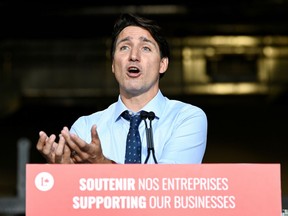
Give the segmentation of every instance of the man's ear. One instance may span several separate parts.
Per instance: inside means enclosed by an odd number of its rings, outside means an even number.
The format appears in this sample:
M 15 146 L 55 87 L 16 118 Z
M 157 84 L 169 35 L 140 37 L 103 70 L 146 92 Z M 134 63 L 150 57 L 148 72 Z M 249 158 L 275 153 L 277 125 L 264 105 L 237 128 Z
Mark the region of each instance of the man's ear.
M 113 59 L 111 67 L 112 71 L 113 74 L 114 72 L 114 61 Z
M 163 57 L 165 58 L 162 58 L 160 64 L 160 68 L 159 72 L 160 74 L 165 73 L 168 68 L 169 60 L 167 57 Z

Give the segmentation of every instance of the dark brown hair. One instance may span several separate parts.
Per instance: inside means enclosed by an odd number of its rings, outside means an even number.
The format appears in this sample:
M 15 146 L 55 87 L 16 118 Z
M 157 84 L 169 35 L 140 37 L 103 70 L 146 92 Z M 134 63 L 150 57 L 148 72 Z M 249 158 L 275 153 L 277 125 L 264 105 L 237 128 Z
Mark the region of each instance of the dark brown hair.
M 129 14 L 121 14 L 114 24 L 114 27 L 112 33 L 112 41 L 110 53 L 111 55 L 112 60 L 114 56 L 116 43 L 118 36 L 123 29 L 128 26 L 138 26 L 147 30 L 152 36 L 159 46 L 161 58 L 170 58 L 170 51 L 168 43 L 164 37 L 161 32 L 161 28 L 160 27 L 155 21 L 135 15 Z

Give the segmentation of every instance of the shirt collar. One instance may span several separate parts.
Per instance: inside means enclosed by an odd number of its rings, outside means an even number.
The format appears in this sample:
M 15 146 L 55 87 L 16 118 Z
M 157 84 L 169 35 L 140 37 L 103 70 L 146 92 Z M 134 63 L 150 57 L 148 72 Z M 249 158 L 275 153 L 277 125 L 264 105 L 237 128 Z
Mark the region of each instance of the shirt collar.
M 116 103 L 114 115 L 114 120 L 117 121 L 120 117 L 122 113 L 126 110 L 127 110 L 127 108 L 122 101 L 120 95 L 118 97 L 118 101 Z
M 156 118 L 160 118 L 164 110 L 165 104 L 165 98 L 160 90 L 159 90 L 155 97 L 147 104 L 140 110 L 144 110 L 148 112 L 153 111 L 155 114 Z M 114 120 L 117 121 L 120 117 L 123 111 L 127 110 L 127 108 L 122 101 L 120 95 L 118 96 L 118 100 L 116 103 L 114 115 Z
M 165 104 L 165 98 L 160 90 L 159 90 L 157 94 L 149 103 L 144 106 L 142 110 L 144 110 L 148 112 L 153 111 L 155 113 L 155 117 L 159 119 L 161 116 L 164 110 Z

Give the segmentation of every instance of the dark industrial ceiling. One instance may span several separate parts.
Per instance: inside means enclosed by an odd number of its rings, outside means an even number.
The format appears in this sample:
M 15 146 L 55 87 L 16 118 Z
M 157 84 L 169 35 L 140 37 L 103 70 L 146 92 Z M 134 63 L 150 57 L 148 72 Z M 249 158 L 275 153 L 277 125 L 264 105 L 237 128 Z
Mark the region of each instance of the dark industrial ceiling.
M 224 34 L 237 35 L 241 34 L 256 35 L 288 35 L 288 0 L 244 0 L 238 1 L 218 0 L 185 1 L 181 0 L 175 1 L 145 1 L 144 3 L 131 1 L 121 1 L 117 2 L 111 1 L 72 0 L 68 1 L 12 1 L 0 1 L 0 22 L 1 26 L 0 35 L 1 39 L 14 38 L 53 38 L 58 37 L 67 38 L 109 36 L 114 21 L 118 14 L 122 12 L 135 12 L 156 19 L 164 28 L 168 35 L 175 36 L 203 35 Z

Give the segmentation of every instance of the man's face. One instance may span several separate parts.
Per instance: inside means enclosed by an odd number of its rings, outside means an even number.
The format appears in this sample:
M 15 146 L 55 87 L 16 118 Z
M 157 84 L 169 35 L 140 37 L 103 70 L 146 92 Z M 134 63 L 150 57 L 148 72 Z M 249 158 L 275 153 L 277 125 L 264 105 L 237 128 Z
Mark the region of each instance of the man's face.
M 120 94 L 125 95 L 128 97 L 135 96 L 147 93 L 153 95 L 157 94 L 159 87 L 159 74 L 165 72 L 168 66 L 168 58 L 162 58 L 161 60 L 159 46 L 148 31 L 142 28 L 134 26 L 128 26 L 121 31 L 116 42 L 115 51 L 112 66 L 112 71 L 115 75 L 120 87 Z

